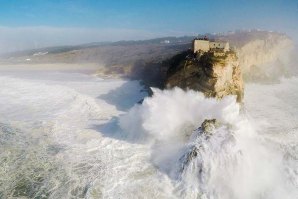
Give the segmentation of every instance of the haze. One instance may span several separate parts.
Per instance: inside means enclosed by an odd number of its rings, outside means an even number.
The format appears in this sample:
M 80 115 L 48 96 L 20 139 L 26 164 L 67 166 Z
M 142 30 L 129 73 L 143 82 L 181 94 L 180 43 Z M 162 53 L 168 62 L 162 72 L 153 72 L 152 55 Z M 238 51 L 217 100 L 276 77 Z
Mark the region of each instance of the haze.
M 224 1 L 217 0 L 213 1 L 190 0 L 184 1 L 175 0 L 170 2 L 166 0 L 147 1 L 129 0 L 118 1 L 74 0 L 75 1 L 47 0 L 42 1 L 34 0 L 12 0 L 10 1 L 0 0 L 0 53 L 51 46 L 64 45 L 72 45 L 92 42 L 126 40 L 136 40 L 153 38 L 165 36 L 172 36 L 195 35 L 199 33 L 227 32 L 239 29 L 259 29 L 276 31 L 286 33 L 297 41 L 297 36 L 298 2 L 294 0 L 252 1 L 247 1 L 243 0 L 235 1 L 230 0 Z

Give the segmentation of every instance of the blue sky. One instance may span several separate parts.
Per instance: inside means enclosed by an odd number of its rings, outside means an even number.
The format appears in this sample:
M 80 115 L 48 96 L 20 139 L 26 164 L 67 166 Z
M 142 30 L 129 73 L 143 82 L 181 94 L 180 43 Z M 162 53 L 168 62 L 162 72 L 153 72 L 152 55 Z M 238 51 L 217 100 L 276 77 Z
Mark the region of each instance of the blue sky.
M 171 35 L 175 36 L 190 35 L 209 32 L 226 32 L 230 30 L 255 28 L 285 32 L 294 38 L 298 30 L 298 0 L 214 0 L 212 1 L 202 0 L 89 0 L 0 0 L 0 42 L 17 37 L 19 48 L 24 47 L 30 43 L 34 43 L 35 47 L 46 45 L 69 44 L 73 44 L 94 41 L 100 41 L 130 39 L 145 39 L 154 37 Z M 23 42 L 28 44 L 21 44 Z

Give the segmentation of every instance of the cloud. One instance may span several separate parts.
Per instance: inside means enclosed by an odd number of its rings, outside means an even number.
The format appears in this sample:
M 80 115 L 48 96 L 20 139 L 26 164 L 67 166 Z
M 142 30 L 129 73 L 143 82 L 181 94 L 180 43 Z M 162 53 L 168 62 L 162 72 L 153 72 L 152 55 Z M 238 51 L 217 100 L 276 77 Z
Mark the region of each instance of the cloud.
M 51 46 L 64 45 L 73 45 L 92 42 L 106 41 L 129 40 L 147 39 L 161 36 L 165 36 L 160 33 L 150 32 L 142 30 L 132 29 L 106 29 L 84 28 L 77 28 L 51 27 L 47 26 L 25 27 L 6 27 L 0 26 L 0 53 L 16 51 L 35 48 L 39 48 Z

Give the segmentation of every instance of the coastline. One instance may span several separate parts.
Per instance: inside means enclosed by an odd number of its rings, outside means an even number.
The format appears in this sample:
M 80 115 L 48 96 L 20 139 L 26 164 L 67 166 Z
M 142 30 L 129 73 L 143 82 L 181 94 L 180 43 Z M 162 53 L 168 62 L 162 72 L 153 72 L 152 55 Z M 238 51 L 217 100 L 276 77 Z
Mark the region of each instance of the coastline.
M 22 71 L 52 71 L 69 72 L 73 72 L 92 73 L 96 73 L 96 71 L 104 66 L 99 64 L 93 63 L 84 63 L 80 64 L 70 63 L 48 63 L 42 64 L 26 63 L 10 64 L 0 63 L 0 72 L 7 71 L 15 71 L 13 72 Z

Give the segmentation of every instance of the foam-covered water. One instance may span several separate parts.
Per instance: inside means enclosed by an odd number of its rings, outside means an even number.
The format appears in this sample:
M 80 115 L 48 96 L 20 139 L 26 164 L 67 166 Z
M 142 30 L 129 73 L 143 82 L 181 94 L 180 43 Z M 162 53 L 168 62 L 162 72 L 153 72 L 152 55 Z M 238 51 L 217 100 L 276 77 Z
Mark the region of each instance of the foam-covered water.
M 160 198 L 236 198 L 251 199 L 297 198 L 298 180 L 298 141 L 297 137 L 298 129 L 297 78 L 284 79 L 278 84 L 270 85 L 250 84 L 246 85 L 244 111 L 240 111 L 234 97 L 227 97 L 220 101 L 205 98 L 201 93 L 176 89 L 169 91 L 156 90 L 153 98 L 146 98 L 142 105 L 134 105 L 145 96 L 139 83 L 122 80 L 105 80 L 87 75 L 71 73 L 43 72 L 0 74 L 0 198 Z M 210 137 L 203 136 L 196 131 L 204 120 L 215 118 L 222 124 Z M 195 147 L 199 149 L 197 155 L 186 164 L 182 158 Z

